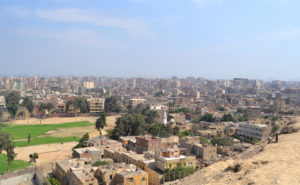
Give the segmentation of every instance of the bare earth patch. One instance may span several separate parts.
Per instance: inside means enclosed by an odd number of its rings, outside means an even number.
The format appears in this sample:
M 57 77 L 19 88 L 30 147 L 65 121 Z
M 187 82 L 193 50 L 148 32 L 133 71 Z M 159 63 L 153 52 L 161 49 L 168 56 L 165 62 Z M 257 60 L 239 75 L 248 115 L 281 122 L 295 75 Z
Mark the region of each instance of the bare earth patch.
M 63 128 L 55 130 L 52 130 L 47 132 L 43 135 L 39 136 L 40 137 L 66 137 L 75 136 L 80 137 L 86 133 L 89 133 L 95 131 L 95 128 L 92 126 L 88 126 L 90 127 L 81 127 L 67 128 Z
M 81 127 L 67 128 L 63 128 L 55 130 L 52 130 L 47 132 L 43 135 L 42 135 L 38 137 L 70 137 L 75 136 L 80 137 L 84 135 L 85 133 L 89 133 L 90 138 L 94 137 L 99 136 L 99 134 L 98 130 L 95 129 L 94 126 L 90 126 L 88 127 Z M 106 131 L 104 130 L 102 130 L 102 134 L 105 135 L 106 133 Z
M 69 143 L 57 144 L 49 144 L 32 146 L 24 147 L 17 147 L 14 151 L 18 154 L 16 158 L 22 160 L 29 161 L 29 154 L 33 153 L 35 152 L 39 154 L 39 159 L 37 159 L 37 164 L 44 164 L 50 162 L 56 161 L 57 160 L 61 160 L 72 156 L 72 147 L 76 145 L 78 143 L 76 142 L 67 142 Z

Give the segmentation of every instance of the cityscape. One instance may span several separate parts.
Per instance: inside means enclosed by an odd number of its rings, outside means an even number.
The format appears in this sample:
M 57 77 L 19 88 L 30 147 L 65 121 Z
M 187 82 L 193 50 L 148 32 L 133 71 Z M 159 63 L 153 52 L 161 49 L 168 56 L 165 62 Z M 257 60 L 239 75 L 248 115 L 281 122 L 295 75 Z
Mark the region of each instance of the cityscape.
M 209 80 L 191 77 L 183 78 L 174 77 L 167 79 L 136 78 L 82 77 L 71 76 L 63 77 L 23 77 L 1 76 L 0 81 L 0 112 L 2 124 L 1 134 L 1 148 L 6 151 L 9 164 L 2 161 L 1 174 L 1 184 L 37 183 L 89 185 L 104 184 L 203 184 L 213 182 L 205 177 L 205 170 L 211 166 L 225 161 L 239 158 L 244 155 L 250 155 L 248 151 L 257 152 L 268 145 L 280 142 L 281 134 L 285 134 L 297 132 L 296 128 L 291 126 L 298 122 L 300 98 L 300 82 L 292 82 L 278 81 L 267 82 L 242 78 L 235 78 L 231 80 Z M 241 162 L 235 162 L 227 166 L 226 170 L 235 173 L 245 170 Z M 251 183 L 248 178 L 238 180 L 233 177 L 232 182 L 240 184 Z M 13 158 L 9 158 L 9 149 L 5 148 L 7 140 L 13 143 L 11 154 Z M 263 165 L 268 163 L 269 157 L 252 163 Z M 13 175 L 4 173 L 16 170 Z
M 1 0 L 0 5 L 0 185 L 300 185 L 300 42 L 300 0 L 87 0 Z

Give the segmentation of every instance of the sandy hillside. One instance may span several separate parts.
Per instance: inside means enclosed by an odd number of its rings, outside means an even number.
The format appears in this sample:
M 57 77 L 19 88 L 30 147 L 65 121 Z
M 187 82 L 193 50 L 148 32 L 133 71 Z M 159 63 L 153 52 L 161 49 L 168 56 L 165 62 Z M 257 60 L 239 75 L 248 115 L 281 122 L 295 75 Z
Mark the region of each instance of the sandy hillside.
M 176 184 L 190 185 L 193 184 L 202 184 L 221 185 L 225 184 L 242 185 L 269 185 L 273 184 L 292 185 L 296 185 L 300 184 L 300 130 L 295 133 L 279 135 L 279 143 L 268 144 L 265 142 L 254 146 L 247 151 L 241 154 L 233 159 L 221 162 L 218 162 L 200 171 Z M 230 166 L 234 167 L 238 163 L 241 167 L 239 172 L 228 171 L 224 170 Z M 289 126 L 300 129 L 300 119 L 298 117 L 297 123 Z

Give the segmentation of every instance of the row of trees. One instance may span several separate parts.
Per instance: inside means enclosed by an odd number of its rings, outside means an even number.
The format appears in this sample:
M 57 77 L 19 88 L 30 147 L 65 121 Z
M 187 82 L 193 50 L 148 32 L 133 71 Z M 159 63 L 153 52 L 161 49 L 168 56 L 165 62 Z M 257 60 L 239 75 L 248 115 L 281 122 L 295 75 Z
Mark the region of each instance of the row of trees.
M 209 122 L 215 122 L 219 121 L 224 122 L 230 122 L 243 121 L 247 121 L 248 119 L 249 118 L 245 115 L 240 116 L 236 117 L 229 113 L 224 113 L 222 117 L 220 118 L 215 118 L 213 114 L 209 114 L 207 113 L 203 115 L 201 114 L 200 114 L 193 119 L 192 122 L 194 123 L 198 123 L 202 121 Z

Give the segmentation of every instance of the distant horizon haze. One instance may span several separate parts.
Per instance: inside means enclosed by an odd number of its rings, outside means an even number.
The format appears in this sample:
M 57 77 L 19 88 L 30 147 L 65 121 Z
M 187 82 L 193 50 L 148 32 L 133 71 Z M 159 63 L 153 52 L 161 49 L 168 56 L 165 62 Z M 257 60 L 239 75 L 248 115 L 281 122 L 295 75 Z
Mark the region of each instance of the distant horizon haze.
M 300 1 L 294 0 L 256 0 L 246 1 L 224 0 L 83 0 L 28 0 L 24 1 L 10 0 L 0 2 L 0 74 L 9 75 L 16 75 L 65 76 L 69 75 L 84 76 L 133 77 L 169 78 L 175 75 L 179 77 L 192 76 L 215 80 L 220 79 L 231 79 L 237 77 L 269 81 L 273 80 L 300 81 L 300 28 L 299 13 Z

